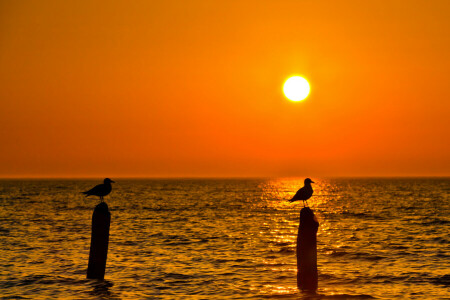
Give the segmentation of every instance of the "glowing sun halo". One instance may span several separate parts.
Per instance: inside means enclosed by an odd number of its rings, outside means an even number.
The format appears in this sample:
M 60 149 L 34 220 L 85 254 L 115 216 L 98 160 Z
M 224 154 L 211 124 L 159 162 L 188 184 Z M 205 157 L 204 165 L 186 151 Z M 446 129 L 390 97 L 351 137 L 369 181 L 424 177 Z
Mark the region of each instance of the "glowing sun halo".
M 285 82 L 283 86 L 283 91 L 285 95 L 289 100 L 296 101 L 300 101 L 306 98 L 308 95 L 310 91 L 310 87 L 308 82 L 305 78 L 298 76 L 295 76 L 288 78 Z

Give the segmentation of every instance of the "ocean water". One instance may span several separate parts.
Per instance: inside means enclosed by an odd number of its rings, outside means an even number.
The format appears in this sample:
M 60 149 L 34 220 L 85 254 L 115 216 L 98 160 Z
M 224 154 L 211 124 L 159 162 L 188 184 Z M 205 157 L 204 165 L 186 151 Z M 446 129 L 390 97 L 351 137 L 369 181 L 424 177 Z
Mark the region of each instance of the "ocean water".
M 311 299 L 450 299 L 450 178 L 380 179 L 313 179 L 315 194 L 308 203 L 319 219 L 318 250 L 319 288 L 316 295 L 298 292 L 296 281 L 296 241 L 301 203 L 286 202 L 303 184 L 303 179 L 238 179 L 130 180 L 113 178 L 116 182 L 110 195 L 106 197 L 112 216 L 105 282 L 85 279 L 89 252 L 92 210 L 99 200 L 95 197 L 85 198 L 80 194 L 102 180 L 0 180 L 0 299 Z

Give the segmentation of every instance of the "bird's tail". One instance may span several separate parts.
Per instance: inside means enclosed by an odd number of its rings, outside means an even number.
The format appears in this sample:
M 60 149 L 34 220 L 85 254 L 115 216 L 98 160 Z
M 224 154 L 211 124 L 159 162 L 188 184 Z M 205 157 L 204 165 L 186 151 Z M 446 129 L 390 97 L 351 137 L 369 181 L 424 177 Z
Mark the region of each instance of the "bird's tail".
M 79 192 L 86 195 L 86 197 L 89 196 L 88 192 Z
M 291 199 L 287 201 L 289 201 L 291 203 L 295 201 L 297 200 Z

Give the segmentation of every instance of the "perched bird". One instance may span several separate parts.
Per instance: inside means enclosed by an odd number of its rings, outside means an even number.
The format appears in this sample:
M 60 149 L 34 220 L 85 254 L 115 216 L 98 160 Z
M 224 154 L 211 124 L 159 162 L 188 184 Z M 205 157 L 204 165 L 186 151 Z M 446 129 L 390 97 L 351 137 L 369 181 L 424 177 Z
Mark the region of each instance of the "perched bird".
M 313 192 L 313 190 L 311 186 L 311 183 L 315 183 L 309 178 L 306 178 L 304 181 L 304 186 L 297 191 L 297 192 L 291 200 L 288 201 L 293 202 L 298 200 L 302 200 L 305 207 L 305 200 L 307 205 L 307 200 L 312 196 Z
M 112 188 L 111 183 L 113 183 L 115 182 L 108 178 L 106 178 L 105 177 L 104 182 L 105 183 L 97 185 L 91 189 L 82 193 L 86 195 L 86 197 L 91 196 L 89 195 L 99 196 L 101 201 L 103 202 L 103 197 L 107 195 L 111 192 Z

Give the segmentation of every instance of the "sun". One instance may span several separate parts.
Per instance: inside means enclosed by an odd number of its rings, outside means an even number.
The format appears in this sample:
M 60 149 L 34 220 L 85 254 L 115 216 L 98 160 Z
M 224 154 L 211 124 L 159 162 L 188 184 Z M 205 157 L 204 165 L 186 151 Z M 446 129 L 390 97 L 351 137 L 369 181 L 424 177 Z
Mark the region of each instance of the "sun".
M 309 94 L 310 90 L 310 86 L 308 82 L 305 78 L 298 76 L 295 76 L 288 78 L 285 82 L 283 86 L 283 91 L 285 95 L 289 100 L 296 101 L 300 101 L 305 99 Z

